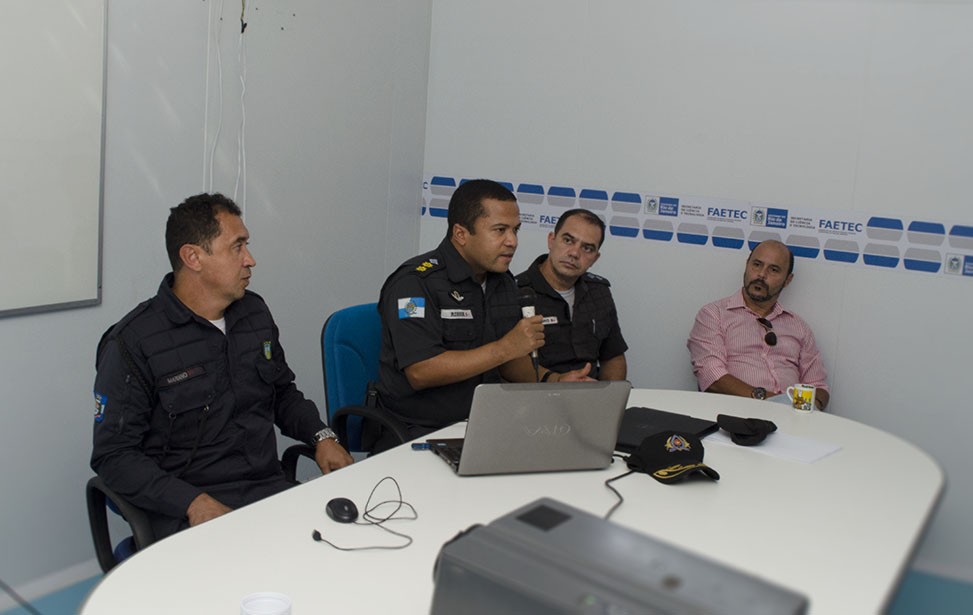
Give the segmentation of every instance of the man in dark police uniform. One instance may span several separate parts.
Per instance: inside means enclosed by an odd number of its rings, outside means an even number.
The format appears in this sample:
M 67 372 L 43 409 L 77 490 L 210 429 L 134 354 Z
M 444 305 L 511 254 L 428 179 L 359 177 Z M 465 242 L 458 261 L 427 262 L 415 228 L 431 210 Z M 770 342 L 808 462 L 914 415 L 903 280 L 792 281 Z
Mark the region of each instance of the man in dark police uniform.
M 246 290 L 255 262 L 248 248 L 249 235 L 238 208 L 230 199 L 218 194 L 193 196 L 171 210 L 166 229 L 166 245 L 173 271 L 163 279 L 157 295 L 138 306 L 104 335 L 98 347 L 95 392 L 96 410 L 91 465 L 108 487 L 149 513 L 157 539 L 288 488 L 277 455 L 275 424 L 288 436 L 315 446 L 317 463 L 324 473 L 349 465 L 353 461 L 321 419 L 317 408 L 297 389 L 279 341 L 277 326 L 261 296 Z
M 540 363 L 552 372 L 565 372 L 591 365 L 590 375 L 601 380 L 625 380 L 627 375 L 626 353 L 627 345 L 621 333 L 616 309 L 607 279 L 587 272 L 598 261 L 605 234 L 605 224 L 596 214 L 584 209 L 572 209 L 560 216 L 553 232 L 548 235 L 549 254 L 539 256 L 528 270 L 516 277 L 519 286 L 532 288 L 536 295 L 536 312 L 543 316 L 545 344 L 539 351 Z
M 436 249 L 408 260 L 389 276 L 382 289 L 379 304 L 383 331 L 379 391 L 381 405 L 402 421 L 414 438 L 468 417 L 474 388 L 480 383 L 507 380 L 521 382 L 538 380 L 529 355 L 545 343 L 541 316 L 522 318 L 514 279 L 508 269 L 517 248 L 520 225 L 519 207 L 511 191 L 491 180 L 471 180 L 456 189 L 449 202 L 447 235 Z M 587 369 L 558 374 L 549 380 L 586 380 Z M 377 453 L 397 443 L 386 431 L 372 449 Z

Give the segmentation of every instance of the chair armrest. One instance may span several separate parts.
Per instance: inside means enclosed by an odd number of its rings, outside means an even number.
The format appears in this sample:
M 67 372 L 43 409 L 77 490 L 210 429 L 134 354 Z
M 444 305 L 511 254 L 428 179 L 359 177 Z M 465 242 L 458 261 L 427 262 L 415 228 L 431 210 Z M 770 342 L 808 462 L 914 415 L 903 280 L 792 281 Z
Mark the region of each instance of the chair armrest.
M 284 452 L 281 458 L 281 465 L 285 475 L 285 479 L 293 484 L 297 484 L 296 473 L 298 460 L 302 457 L 306 457 L 315 462 L 315 448 L 305 444 L 296 444 L 287 448 Z
M 341 408 L 334 413 L 331 419 L 331 426 L 343 442 L 347 440 L 347 424 L 349 417 L 356 416 L 375 421 L 394 433 L 399 442 L 404 443 L 410 439 L 406 425 L 385 409 L 358 405 L 349 405 Z
M 86 497 L 90 527 L 97 558 L 103 571 L 107 572 L 118 563 L 114 557 L 107 521 L 107 501 L 110 500 L 130 526 L 136 549 L 141 550 L 156 541 L 148 515 L 144 510 L 133 505 L 110 489 L 98 475 L 88 480 L 86 487 Z

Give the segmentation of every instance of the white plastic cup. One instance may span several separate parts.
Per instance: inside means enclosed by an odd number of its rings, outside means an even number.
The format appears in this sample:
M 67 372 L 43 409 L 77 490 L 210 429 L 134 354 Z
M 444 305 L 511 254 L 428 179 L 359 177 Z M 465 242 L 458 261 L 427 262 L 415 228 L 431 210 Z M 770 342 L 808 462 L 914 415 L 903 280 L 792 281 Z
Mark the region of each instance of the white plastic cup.
M 292 611 L 292 603 L 290 598 L 285 594 L 273 592 L 258 592 L 247 595 L 241 600 L 240 615 L 291 615 Z

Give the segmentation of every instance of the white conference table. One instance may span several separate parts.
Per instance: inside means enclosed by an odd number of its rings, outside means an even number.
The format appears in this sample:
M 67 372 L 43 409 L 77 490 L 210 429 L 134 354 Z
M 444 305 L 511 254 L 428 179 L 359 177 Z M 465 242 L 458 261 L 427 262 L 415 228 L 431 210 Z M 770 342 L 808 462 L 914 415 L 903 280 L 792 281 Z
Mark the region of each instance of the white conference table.
M 154 544 L 116 568 L 92 591 L 81 611 L 86 615 L 134 613 L 239 613 L 241 597 L 259 591 L 281 592 L 292 598 L 294 615 L 318 613 L 428 613 L 433 592 L 433 564 L 443 544 L 474 523 L 487 523 L 544 495 L 603 517 L 617 499 L 602 483 L 628 470 L 619 460 L 603 471 L 474 477 L 459 477 L 433 453 L 402 446 Z M 827 413 L 800 414 L 781 404 L 695 392 L 641 389 L 633 390 L 628 406 L 644 406 L 713 419 L 720 413 L 774 420 L 780 433 L 840 446 L 841 450 L 810 464 L 769 456 L 748 448 L 704 440 L 706 463 L 721 472 L 721 480 L 664 485 L 643 474 L 634 474 L 613 483 L 625 498 L 612 521 L 807 595 L 813 614 L 880 612 L 886 608 L 939 499 L 945 481 L 940 467 L 919 448 L 880 430 Z M 334 523 L 323 512 L 327 500 L 340 495 L 351 499 L 362 509 L 374 485 L 385 476 L 395 476 L 406 500 L 416 506 L 418 521 L 397 521 L 388 526 L 415 538 L 405 550 L 342 552 L 310 539 L 313 528 L 341 546 L 391 545 L 399 540 L 378 528 Z M 463 424 L 447 428 L 438 435 L 462 435 Z M 395 492 L 386 482 L 377 495 L 392 497 Z

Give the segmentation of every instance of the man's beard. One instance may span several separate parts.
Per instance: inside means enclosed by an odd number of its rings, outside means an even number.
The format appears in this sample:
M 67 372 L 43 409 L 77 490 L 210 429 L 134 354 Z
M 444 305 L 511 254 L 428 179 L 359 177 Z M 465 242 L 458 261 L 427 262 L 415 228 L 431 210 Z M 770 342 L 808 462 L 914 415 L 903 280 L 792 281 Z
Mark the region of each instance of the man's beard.
M 771 288 L 766 282 L 759 280 L 754 280 L 745 286 L 745 291 L 748 297 L 753 301 L 757 303 L 762 303 L 770 300 L 779 294 L 779 290 L 775 292 L 771 292 Z M 760 292 L 757 287 L 761 287 L 765 290 L 763 294 L 757 294 Z

